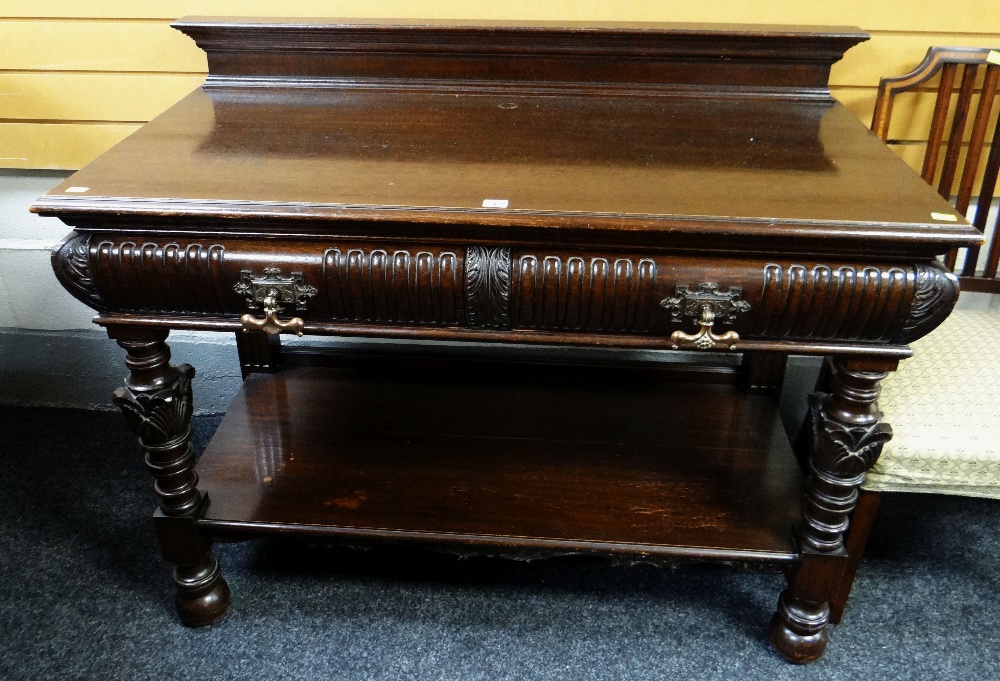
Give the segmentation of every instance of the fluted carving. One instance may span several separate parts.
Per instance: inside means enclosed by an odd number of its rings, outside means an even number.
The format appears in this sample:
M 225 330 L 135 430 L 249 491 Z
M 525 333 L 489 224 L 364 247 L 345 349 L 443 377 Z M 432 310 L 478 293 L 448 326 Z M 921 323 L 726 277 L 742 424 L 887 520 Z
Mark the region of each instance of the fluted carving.
M 161 243 L 125 240 L 101 240 L 93 250 L 93 270 L 95 279 L 107 293 L 109 304 L 117 310 L 222 313 L 238 309 L 232 293 L 233 277 L 224 271 L 225 247 L 220 244 L 181 243 L 175 242 Z
M 514 328 L 536 328 L 550 330 L 588 330 L 638 332 L 648 332 L 652 313 L 656 309 L 655 288 L 657 270 L 655 261 L 649 258 L 631 257 L 608 258 L 599 256 L 580 256 L 524 254 L 517 258 L 512 269 L 511 296 L 511 323 Z
M 885 340 L 898 329 L 914 291 L 914 274 L 909 268 L 895 267 L 890 268 L 817 265 L 810 267 L 798 264 L 784 265 L 771 263 L 765 267 L 761 303 L 754 318 L 753 335 L 763 337 L 798 338 L 808 339 Z
M 462 281 L 461 260 L 457 254 L 448 250 L 410 250 L 388 247 L 384 248 L 331 248 L 324 253 L 322 278 L 325 297 L 328 302 L 331 318 L 349 321 L 457 325 L 462 317 Z

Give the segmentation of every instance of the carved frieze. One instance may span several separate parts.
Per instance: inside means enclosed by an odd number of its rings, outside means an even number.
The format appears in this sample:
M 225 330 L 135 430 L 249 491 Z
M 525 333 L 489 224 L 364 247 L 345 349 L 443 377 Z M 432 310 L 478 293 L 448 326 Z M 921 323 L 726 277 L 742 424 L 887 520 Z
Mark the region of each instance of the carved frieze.
M 865 266 L 714 259 L 699 260 L 687 257 L 551 251 L 525 247 L 352 243 L 318 246 L 303 243 L 271 244 L 269 254 L 260 253 L 259 244 L 236 238 L 212 243 L 153 241 L 134 236 L 73 235 L 53 251 L 53 268 L 66 289 L 86 304 L 101 311 L 233 316 L 245 312 L 248 293 L 246 274 L 276 267 L 302 275 L 318 291 L 309 301 L 308 320 L 356 323 L 579 332 L 661 334 L 695 331 L 701 319 L 683 319 L 680 290 L 706 281 L 718 283 L 718 291 L 737 292 L 738 303 L 713 304 L 715 327 L 732 326 L 742 340 L 775 339 L 885 343 L 908 343 L 930 331 L 948 314 L 957 297 L 957 279 L 937 264 Z
M 762 297 L 752 328 L 756 337 L 887 341 L 904 316 L 914 291 L 915 279 L 912 269 L 901 267 L 861 267 L 845 266 L 833 267 L 821 264 L 809 267 L 798 264 L 784 265 L 771 263 L 765 266 Z
M 513 328 L 534 328 L 550 330 L 644 332 L 649 330 L 650 318 L 657 305 L 655 297 L 656 263 L 648 258 L 610 258 L 598 256 L 570 256 L 525 254 L 518 257 L 512 272 L 511 319 Z
M 123 241 L 102 240 L 93 251 L 91 263 L 95 280 L 102 291 L 106 291 L 109 303 L 116 309 L 130 311 L 158 311 L 208 313 L 224 313 L 233 307 L 232 283 L 224 270 L 225 246 L 218 244 L 205 245 L 198 243 L 181 244 L 176 242 L 161 244 L 148 241 Z
M 471 246 L 467 248 L 465 265 L 467 326 L 476 328 L 507 329 L 511 328 L 510 313 L 511 255 L 510 248 L 502 247 Z
M 455 325 L 462 321 L 463 306 L 461 260 L 455 252 L 448 250 L 409 250 L 388 248 L 330 248 L 323 254 L 321 287 L 333 319 L 359 322 Z

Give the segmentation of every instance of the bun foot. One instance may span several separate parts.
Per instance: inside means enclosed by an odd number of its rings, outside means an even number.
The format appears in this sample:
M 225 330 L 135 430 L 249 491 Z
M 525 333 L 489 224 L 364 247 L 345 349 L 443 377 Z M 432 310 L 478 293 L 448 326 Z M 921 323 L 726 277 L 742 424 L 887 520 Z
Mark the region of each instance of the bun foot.
M 220 567 L 216 558 L 210 554 L 205 564 L 196 566 L 179 566 L 175 569 L 174 578 L 177 588 L 175 605 L 182 624 L 191 627 L 205 626 L 216 622 L 226 611 L 230 602 L 230 591 L 227 583 L 221 575 Z
M 792 599 L 786 590 L 780 597 L 777 611 L 770 623 L 770 641 L 773 649 L 788 661 L 798 664 L 813 662 L 822 656 L 827 644 L 827 624 L 829 620 L 829 606 L 825 603 L 816 603 Z

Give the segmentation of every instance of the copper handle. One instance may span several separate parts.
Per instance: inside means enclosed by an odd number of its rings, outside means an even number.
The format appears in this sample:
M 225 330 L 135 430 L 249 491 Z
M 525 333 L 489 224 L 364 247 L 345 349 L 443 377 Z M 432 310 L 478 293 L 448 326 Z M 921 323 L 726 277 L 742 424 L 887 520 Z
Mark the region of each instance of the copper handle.
M 262 331 L 269 334 L 294 333 L 299 336 L 303 336 L 304 321 L 297 316 L 285 321 L 278 320 L 279 307 L 277 302 L 280 291 L 273 289 L 269 289 L 263 301 L 264 319 L 255 318 L 252 314 L 242 314 L 241 321 L 244 332 L 257 331 Z
M 734 350 L 739 339 L 738 333 L 730 330 L 722 334 L 715 334 L 712 329 L 715 319 L 715 313 L 711 304 L 707 303 L 701 306 L 701 314 L 698 323 L 702 328 L 695 334 L 688 334 L 679 330 L 672 333 L 670 338 L 673 349 L 694 348 L 705 350 L 710 349 L 718 345 L 727 345 L 730 350 Z

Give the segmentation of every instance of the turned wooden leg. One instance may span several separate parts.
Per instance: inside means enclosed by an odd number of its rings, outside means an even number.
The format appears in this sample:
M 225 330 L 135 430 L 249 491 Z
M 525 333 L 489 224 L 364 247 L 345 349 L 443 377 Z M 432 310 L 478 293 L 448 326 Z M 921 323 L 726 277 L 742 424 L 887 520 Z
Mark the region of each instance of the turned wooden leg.
M 145 463 L 154 477 L 159 509 L 154 519 L 161 550 L 165 559 L 175 564 L 174 579 L 177 590 L 176 606 L 182 622 L 190 627 L 209 624 L 221 617 L 229 604 L 229 589 L 221 575 L 218 562 L 211 550 L 211 541 L 198 530 L 197 522 L 207 498 L 198 490 L 194 454 L 190 442 L 190 425 L 192 410 L 191 382 L 195 369 L 185 364 L 175 367 L 169 363 L 170 351 L 165 341 L 169 330 L 125 327 L 109 327 L 108 332 L 126 352 L 126 364 L 130 371 L 125 387 L 115 390 L 114 399 L 146 453 Z
M 780 597 L 777 611 L 771 623 L 770 636 L 773 648 L 791 662 L 804 663 L 818 659 L 825 649 L 832 602 L 842 582 L 847 556 L 844 539 L 850 516 L 857 503 L 859 488 L 867 471 L 876 461 L 884 444 L 891 438 L 891 427 L 880 422 L 877 401 L 880 380 L 895 368 L 895 360 L 834 359 L 830 394 L 817 393 L 810 396 L 809 467 L 799 538 L 802 554 L 800 563 L 788 574 L 789 586 Z

